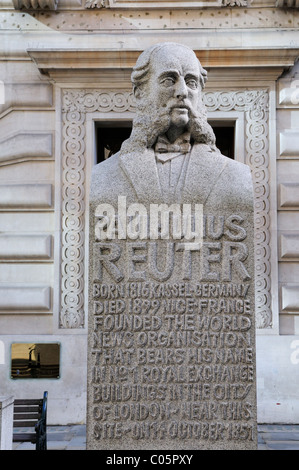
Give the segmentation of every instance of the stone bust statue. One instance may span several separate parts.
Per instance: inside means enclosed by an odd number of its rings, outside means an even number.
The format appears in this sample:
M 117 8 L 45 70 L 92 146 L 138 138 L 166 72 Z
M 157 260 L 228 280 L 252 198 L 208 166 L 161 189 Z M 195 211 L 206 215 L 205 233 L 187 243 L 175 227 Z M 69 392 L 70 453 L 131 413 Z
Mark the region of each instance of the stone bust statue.
M 131 75 L 137 109 L 130 138 L 123 143 L 120 151 L 104 162 L 94 167 L 92 180 L 97 182 L 93 189 L 100 199 L 116 203 L 118 194 L 126 195 L 128 202 L 133 201 L 143 203 L 190 203 L 194 202 L 213 205 L 220 198 L 224 202 L 223 196 L 231 204 L 240 202 L 239 191 L 245 191 L 251 200 L 252 192 L 252 185 L 250 172 L 247 166 L 221 155 L 216 146 L 214 132 L 208 123 L 202 95 L 207 75 L 193 51 L 188 46 L 172 43 L 161 43 L 148 48 L 139 57 Z
M 145 50 L 140 56 L 131 74 L 137 107 L 131 135 L 123 144 L 119 152 L 94 167 L 91 182 L 89 222 L 89 338 L 87 432 L 88 449 L 256 449 L 256 409 L 254 360 L 254 267 L 253 194 L 250 170 L 247 165 L 223 156 L 217 149 L 213 131 L 208 122 L 201 95 L 207 75 L 191 48 L 178 44 L 162 43 Z

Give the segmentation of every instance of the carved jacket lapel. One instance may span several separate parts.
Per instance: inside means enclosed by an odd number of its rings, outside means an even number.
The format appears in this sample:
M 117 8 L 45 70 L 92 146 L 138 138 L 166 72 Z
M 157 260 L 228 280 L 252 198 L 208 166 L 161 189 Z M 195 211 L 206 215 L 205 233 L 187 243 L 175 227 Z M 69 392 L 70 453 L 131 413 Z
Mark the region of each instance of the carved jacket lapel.
M 162 195 L 154 153 L 153 149 L 147 149 L 141 153 L 133 152 L 129 154 L 120 155 L 120 165 L 129 180 L 135 191 L 139 202 L 146 203 L 158 203 L 162 202 Z
M 183 193 L 183 198 L 184 202 L 205 204 L 209 196 L 220 177 L 228 161 L 227 159 L 220 154 L 211 150 L 206 144 L 195 144 L 192 149 L 190 157 L 190 160 L 186 174 Z

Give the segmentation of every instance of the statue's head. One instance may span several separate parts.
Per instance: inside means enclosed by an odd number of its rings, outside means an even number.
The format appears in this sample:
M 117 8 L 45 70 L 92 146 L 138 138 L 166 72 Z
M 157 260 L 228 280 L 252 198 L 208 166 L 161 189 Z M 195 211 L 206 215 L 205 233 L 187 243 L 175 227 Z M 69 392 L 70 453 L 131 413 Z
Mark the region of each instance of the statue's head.
M 146 49 L 139 57 L 131 75 L 137 108 L 136 116 L 133 122 L 133 131 L 130 139 L 131 143 L 139 143 L 139 147 L 152 147 L 159 135 L 168 134 L 168 136 L 177 135 L 189 130 L 194 141 L 206 143 L 214 147 L 215 137 L 212 129 L 208 123 L 204 106 L 202 100 L 202 91 L 205 85 L 207 74 L 201 65 L 195 54 L 189 47 L 174 43 L 161 43 Z

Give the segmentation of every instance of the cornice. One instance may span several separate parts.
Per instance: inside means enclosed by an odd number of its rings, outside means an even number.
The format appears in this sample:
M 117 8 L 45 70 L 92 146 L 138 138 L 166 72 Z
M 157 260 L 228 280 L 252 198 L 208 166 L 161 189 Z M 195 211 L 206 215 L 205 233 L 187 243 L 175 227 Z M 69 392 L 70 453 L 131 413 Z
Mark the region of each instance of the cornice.
M 174 9 L 191 8 L 208 8 L 231 7 L 249 7 L 252 0 L 185 0 L 179 1 L 160 0 L 159 2 L 155 0 L 149 2 L 148 0 L 83 0 L 83 7 L 89 9 L 89 8 L 102 9 L 140 9 L 138 8 L 153 9 L 170 8 Z M 59 0 L 12 0 L 14 8 L 17 10 L 56 10 L 58 5 Z
M 59 0 L 13 0 L 13 5 L 16 10 L 56 10 L 58 5 Z
M 255 0 L 183 0 L 179 2 L 178 1 L 160 0 L 161 1 L 154 0 L 150 1 L 146 0 L 82 0 L 82 8 L 89 9 L 145 9 L 149 10 L 154 9 L 161 9 L 170 8 L 173 10 L 181 9 L 222 8 L 237 8 L 260 7 L 260 3 Z M 12 0 L 13 5 L 16 10 L 27 10 L 31 11 L 44 10 L 57 10 L 59 2 L 64 10 L 65 2 L 60 0 Z M 290 8 L 295 9 L 299 9 L 299 0 L 276 0 L 275 6 L 278 8 L 282 8 L 286 9 Z M 74 7 L 76 10 L 78 7 L 78 3 Z
M 146 0 L 85 0 L 85 8 L 155 8 L 169 8 L 178 9 L 183 7 L 188 8 L 199 8 L 232 7 L 249 7 L 252 0 L 205 0 L 201 1 L 195 0 L 185 0 L 178 2 L 166 0 L 162 0 L 158 2 L 154 0 L 150 2 Z
M 31 58 L 36 64 L 40 72 L 53 76 L 58 73 L 61 78 L 64 72 L 68 74 L 71 69 L 73 76 L 88 72 L 92 73 L 105 72 L 116 70 L 123 71 L 130 71 L 135 64 L 140 52 L 139 50 L 91 50 L 72 50 L 46 49 L 31 49 L 27 51 Z M 283 69 L 293 66 L 295 61 L 299 55 L 299 48 L 253 48 L 227 49 L 216 48 L 214 49 L 204 49 L 198 50 L 194 48 L 196 54 L 203 66 L 211 71 L 217 69 L 218 74 L 222 70 L 238 70 L 246 68 L 248 72 L 254 70 L 255 75 L 261 79 L 265 70 L 274 69 L 277 79 Z

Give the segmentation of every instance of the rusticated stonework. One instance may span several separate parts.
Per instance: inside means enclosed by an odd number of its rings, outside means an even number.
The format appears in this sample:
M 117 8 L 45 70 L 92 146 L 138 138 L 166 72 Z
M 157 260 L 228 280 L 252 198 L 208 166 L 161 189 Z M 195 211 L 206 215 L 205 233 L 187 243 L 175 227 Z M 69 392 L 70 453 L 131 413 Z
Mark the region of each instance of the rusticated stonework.
M 85 199 L 85 182 L 86 158 L 93 158 L 86 155 L 85 144 L 86 135 L 85 130 L 86 114 L 98 112 L 135 112 L 134 96 L 129 92 L 106 92 L 93 89 L 64 89 L 62 96 L 62 110 L 63 132 L 62 155 L 62 251 L 60 328 L 83 328 L 85 324 L 84 295 Z M 271 271 L 270 258 L 271 254 L 270 225 L 270 201 L 268 139 L 268 90 L 253 90 L 251 91 L 225 91 L 204 93 L 204 103 L 208 112 L 219 111 L 238 111 L 244 113 L 246 128 L 246 162 L 251 168 L 254 185 L 255 199 L 255 244 L 256 266 L 256 296 L 257 328 L 272 328 L 271 295 Z

